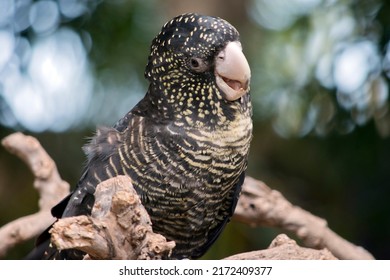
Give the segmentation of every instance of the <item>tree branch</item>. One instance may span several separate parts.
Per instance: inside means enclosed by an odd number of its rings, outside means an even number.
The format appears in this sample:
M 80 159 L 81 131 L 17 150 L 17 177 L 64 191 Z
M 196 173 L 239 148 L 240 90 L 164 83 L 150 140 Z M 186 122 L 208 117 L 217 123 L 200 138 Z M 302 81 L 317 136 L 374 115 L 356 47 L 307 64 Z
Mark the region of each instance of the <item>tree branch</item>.
M 344 239 L 332 231 L 327 225 L 326 220 L 315 216 L 299 207 L 293 205 L 279 192 L 270 188 L 262 182 L 246 176 L 241 195 L 233 218 L 238 221 L 254 226 L 269 226 L 283 229 L 291 232 L 300 238 L 307 247 L 320 249 L 327 248 L 339 259 L 374 259 L 371 254 L 361 247 L 355 245 Z
M 268 248 L 264 250 L 255 251 L 243 253 L 235 255 L 225 258 L 227 260 L 251 260 L 255 259 L 260 260 L 336 260 L 337 258 L 333 256 L 331 252 L 327 249 L 318 250 L 314 249 L 301 247 L 297 245 L 296 241 L 291 239 L 285 234 L 280 234 L 273 240 Z
M 52 236 L 51 241 L 60 250 L 73 248 L 81 250 L 89 255 L 85 258 L 93 259 L 166 259 L 170 254 L 175 245 L 173 241 L 167 243 L 166 238 L 159 234 L 153 233 L 150 219 L 137 194 L 133 188 L 130 178 L 126 176 L 119 176 L 105 181 L 98 185 L 95 193 L 95 203 L 90 216 L 80 216 L 61 219 L 54 224 L 50 232 Z
M 34 186 L 40 194 L 39 205 L 39 211 L 34 214 L 20 218 L 9 223 L 0 228 L 0 257 L 5 256 L 7 250 L 17 244 L 33 238 L 42 232 L 46 228 L 55 221 L 50 212 L 51 207 L 58 203 L 63 197 L 69 193 L 69 184 L 60 178 L 58 171 L 54 162 L 34 137 L 26 136 L 21 133 L 14 133 L 3 139 L 2 144 L 9 152 L 15 154 L 25 162 L 32 172 L 35 178 L 34 182 Z

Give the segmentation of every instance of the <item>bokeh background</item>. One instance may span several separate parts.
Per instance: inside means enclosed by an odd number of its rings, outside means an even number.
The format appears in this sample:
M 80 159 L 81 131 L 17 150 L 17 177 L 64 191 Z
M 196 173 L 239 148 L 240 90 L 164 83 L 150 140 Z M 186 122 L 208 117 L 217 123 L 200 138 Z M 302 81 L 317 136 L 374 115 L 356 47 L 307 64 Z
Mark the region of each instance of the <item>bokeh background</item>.
M 248 174 L 267 183 L 271 187 L 280 191 L 292 202 L 327 220 L 331 228 L 346 239 L 367 249 L 378 259 L 390 259 L 390 122 L 389 99 L 390 55 L 390 2 L 383 0 L 253 0 L 240 1 L 228 0 L 200 1 L 112 0 L 0 0 L 0 138 L 18 130 L 36 136 L 56 162 L 62 177 L 72 185 L 76 184 L 85 161 L 81 148 L 97 125 L 111 125 L 134 106 L 146 92 L 147 84 L 143 74 L 151 41 L 163 24 L 175 15 L 186 12 L 194 12 L 223 17 L 237 27 L 241 34 L 244 50 L 252 69 L 251 89 L 254 107 L 254 138 L 252 144 Z M 19 217 L 36 211 L 38 197 L 32 185 L 32 175 L 23 163 L 0 147 L 0 226 Z M 254 229 L 232 221 L 221 237 L 204 258 L 210 259 L 222 258 L 234 253 L 265 248 L 280 230 L 264 228 Z M 32 241 L 15 248 L 7 255 L 8 259 L 20 259 L 34 246 Z

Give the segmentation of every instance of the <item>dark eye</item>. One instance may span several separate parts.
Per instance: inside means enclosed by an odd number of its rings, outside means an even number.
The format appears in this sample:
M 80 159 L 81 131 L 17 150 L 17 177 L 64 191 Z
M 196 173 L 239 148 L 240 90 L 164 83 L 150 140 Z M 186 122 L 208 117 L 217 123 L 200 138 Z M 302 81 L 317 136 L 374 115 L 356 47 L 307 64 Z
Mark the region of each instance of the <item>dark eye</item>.
M 190 62 L 191 64 L 192 69 L 193 68 L 198 68 L 199 66 L 199 61 L 197 59 L 193 58 L 192 57 Z
M 189 59 L 189 64 L 190 68 L 196 72 L 203 72 L 207 70 L 208 68 L 208 64 L 202 59 L 197 57 L 193 57 Z

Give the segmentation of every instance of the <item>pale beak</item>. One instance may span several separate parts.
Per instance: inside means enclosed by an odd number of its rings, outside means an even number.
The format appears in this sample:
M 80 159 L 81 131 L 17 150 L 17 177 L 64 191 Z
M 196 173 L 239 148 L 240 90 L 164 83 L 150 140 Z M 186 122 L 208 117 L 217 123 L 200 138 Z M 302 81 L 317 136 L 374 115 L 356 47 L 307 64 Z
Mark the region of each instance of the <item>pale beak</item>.
M 251 74 L 250 68 L 246 58 L 243 54 L 241 44 L 237 41 L 229 42 L 222 51 L 219 52 L 215 59 L 215 72 L 216 82 L 219 88 L 223 93 L 225 98 L 230 101 L 233 101 L 238 99 L 244 95 L 249 92 L 249 86 Z

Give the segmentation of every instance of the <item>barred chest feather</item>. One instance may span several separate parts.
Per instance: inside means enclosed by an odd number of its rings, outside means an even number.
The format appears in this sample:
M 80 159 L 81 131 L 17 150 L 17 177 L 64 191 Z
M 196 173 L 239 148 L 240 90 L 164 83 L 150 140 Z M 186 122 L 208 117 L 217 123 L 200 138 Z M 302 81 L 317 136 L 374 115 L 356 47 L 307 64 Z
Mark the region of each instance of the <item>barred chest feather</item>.
M 247 165 L 247 158 L 252 130 L 251 113 L 249 108 L 243 112 L 238 112 L 233 121 L 224 126 L 213 130 L 196 128 L 172 124 L 165 126 L 150 125 L 145 117 L 132 117 L 130 124 L 131 129 L 121 136 L 121 144 L 108 162 L 108 169 L 115 173 L 129 175 L 132 179 L 135 187 L 152 220 L 154 230 L 177 242 L 175 253 L 181 256 L 192 256 L 191 250 L 202 247 L 210 238 L 206 235 L 215 228 L 232 214 L 232 204 L 238 195 L 236 188 Z

